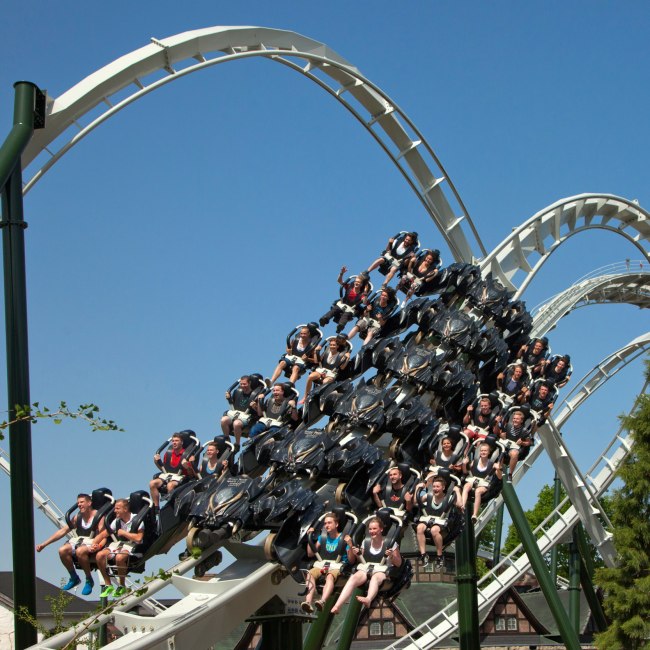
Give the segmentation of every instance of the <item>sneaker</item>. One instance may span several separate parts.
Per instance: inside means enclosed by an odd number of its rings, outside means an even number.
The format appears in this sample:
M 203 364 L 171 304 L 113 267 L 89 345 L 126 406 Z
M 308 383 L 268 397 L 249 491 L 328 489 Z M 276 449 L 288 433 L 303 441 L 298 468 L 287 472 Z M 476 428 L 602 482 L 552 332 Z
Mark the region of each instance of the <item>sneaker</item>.
M 444 569 L 445 565 L 443 556 L 437 556 L 436 559 L 436 568 L 439 569 Z
M 115 589 L 115 588 L 111 583 L 110 585 L 106 585 L 103 590 L 100 594 L 100 598 L 108 598 L 114 595 Z
M 312 605 L 306 601 L 305 601 L 301 603 L 301 609 L 304 613 L 311 614 L 315 611 Z
M 115 589 L 114 594 L 115 597 L 118 598 L 126 594 L 129 590 L 124 586 L 120 586 Z
M 323 611 L 325 604 L 326 603 L 322 600 L 317 600 L 314 604 L 315 608 L 319 611 Z
M 266 387 L 270 389 L 272 387 L 272 383 L 271 379 L 267 377 L 267 378 L 264 379 L 264 384 L 265 382 Z
M 477 516 L 474 516 L 474 514 L 471 518 L 472 523 L 475 524 L 477 523 Z
M 427 567 L 429 564 L 429 558 L 427 554 L 425 553 L 420 556 L 420 560 L 422 567 Z
M 87 596 L 91 594 L 93 590 L 94 586 L 94 582 L 92 578 L 87 578 L 85 582 L 84 586 L 81 592 L 82 596 Z
M 62 588 L 62 590 L 67 591 L 77 586 L 81 583 L 81 580 L 78 575 L 75 574 L 74 576 L 70 576 L 69 580 Z

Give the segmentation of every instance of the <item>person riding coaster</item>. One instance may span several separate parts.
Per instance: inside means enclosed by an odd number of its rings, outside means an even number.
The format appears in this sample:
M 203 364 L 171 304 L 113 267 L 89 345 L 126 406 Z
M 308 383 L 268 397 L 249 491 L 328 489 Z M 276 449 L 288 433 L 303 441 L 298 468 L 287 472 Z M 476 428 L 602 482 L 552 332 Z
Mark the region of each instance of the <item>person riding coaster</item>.
M 386 286 L 405 261 L 411 258 L 418 251 L 420 244 L 417 232 L 401 231 L 389 239 L 386 247 L 379 258 L 372 263 L 367 270 L 367 274 L 378 267 L 380 274 L 387 276 L 382 286 Z
M 341 270 L 338 277 L 338 283 L 341 285 L 340 290 L 340 298 L 332 304 L 330 310 L 323 315 L 319 320 L 319 324 L 324 328 L 332 318 L 337 325 L 336 330 L 337 334 L 342 332 L 349 321 L 360 316 L 362 310 L 362 306 L 365 301 L 367 296 L 373 291 L 373 286 L 370 282 L 368 272 L 350 276 L 343 282 L 343 275 L 348 271 L 344 265 Z
M 473 403 L 468 406 L 463 419 L 464 431 L 469 440 L 473 440 L 477 438 L 483 439 L 490 433 L 498 435 L 502 409 L 502 405 L 496 394 L 480 394 Z
M 301 605 L 301 609 L 306 613 L 313 613 L 315 607 L 321 612 L 328 600 L 333 594 L 339 578 L 347 577 L 350 572 L 350 564 L 348 558 L 348 554 L 352 539 L 350 535 L 354 528 L 358 523 L 357 517 L 339 506 L 323 514 L 307 532 L 307 558 L 313 558 L 311 567 L 306 571 L 306 599 Z M 319 584 L 323 585 L 321 598 L 312 605 Z
M 40 552 L 50 544 L 68 535 L 69 539 L 59 550 L 59 556 L 62 563 L 69 573 L 69 581 L 61 588 L 65 591 L 75 588 L 81 581 L 75 569 L 82 569 L 86 577 L 86 581 L 82 590 L 82 596 L 90 595 L 94 586 L 91 570 L 91 562 L 101 548 L 105 520 L 105 516 L 113 506 L 114 502 L 111 491 L 107 488 L 100 488 L 93 491 L 91 495 L 84 493 L 78 494 L 75 504 L 68 509 L 64 516 L 65 524 L 45 541 L 36 545 L 36 552 Z
M 322 339 L 323 335 L 317 324 L 313 322 L 296 326 L 287 336 L 286 343 L 286 352 L 280 359 L 270 380 L 265 380 L 268 388 L 275 383 L 283 372 L 294 385 L 306 370 L 317 365 L 318 361 L 316 354 L 316 349 Z
M 531 380 L 531 376 L 525 364 L 519 361 L 507 366 L 504 372 L 500 373 L 497 377 L 497 387 L 501 401 L 508 407 L 514 403 L 519 404 L 523 403 L 526 398 L 527 387 Z
M 541 375 L 543 371 L 550 354 L 548 339 L 544 337 L 530 339 L 526 344 L 521 346 L 517 353 L 517 358 L 521 360 L 526 366 L 530 374 L 533 379 Z
M 402 307 L 408 302 L 413 295 L 420 295 L 419 290 L 431 290 L 439 273 L 441 264 L 440 253 L 438 250 L 422 249 L 416 255 L 412 256 L 402 264 L 399 272 L 400 279 L 397 285 L 397 291 L 403 292 L 406 296 L 402 303 Z
M 541 374 L 542 377 L 559 389 L 565 386 L 568 382 L 571 376 L 573 369 L 571 364 L 569 355 L 555 355 L 546 361 Z
M 349 362 L 352 349 L 352 345 L 343 334 L 326 338 L 325 345 L 317 347 L 316 352 L 318 366 L 310 373 L 307 379 L 303 400 L 301 400 L 300 404 L 304 403 L 311 390 L 313 384 L 327 384 L 335 381 L 340 371 L 345 369 Z
M 476 440 L 467 456 L 463 459 L 463 471 L 465 475 L 465 481 L 463 486 L 461 506 L 464 511 L 471 494 L 474 500 L 472 522 L 476 523 L 482 503 L 484 505 L 501 491 L 502 482 L 503 478 L 500 459 L 506 455 L 506 448 L 495 436 L 491 435 L 482 440 Z
M 525 394 L 525 402 L 530 408 L 532 414 L 536 417 L 537 423 L 536 428 L 543 425 L 548 418 L 556 400 L 558 395 L 558 390 L 556 385 L 549 381 L 542 378 L 539 378 L 531 383 Z
M 225 397 L 229 404 L 230 408 L 224 412 L 221 421 L 221 428 L 224 436 L 230 436 L 231 431 L 234 435 L 236 444 L 240 444 L 242 434 L 248 431 L 250 427 L 255 421 L 255 415 L 251 408 L 251 403 L 255 401 L 260 393 L 264 390 L 265 386 L 262 375 L 254 373 L 249 375 L 244 375 L 227 389 Z
M 424 481 L 416 486 L 414 504 L 416 508 L 415 520 L 414 524 L 422 566 L 427 566 L 429 562 L 429 557 L 426 550 L 426 542 L 429 538 L 436 547 L 436 569 L 444 569 L 444 562 L 443 547 L 449 545 L 462 531 L 465 522 L 459 514 L 461 504 L 459 488 L 460 479 L 450 474 L 449 470 L 438 468 L 436 472 L 429 474 Z M 447 489 L 450 483 L 455 483 L 453 489 Z
M 256 415 L 258 420 L 250 429 L 250 437 L 253 438 L 263 432 L 286 426 L 297 426 L 301 416 L 297 406 L 298 392 L 291 383 L 275 384 L 270 391 L 270 396 L 268 389 L 261 393 L 252 404 L 252 408 Z
M 384 508 L 403 523 L 409 516 L 413 506 L 413 491 L 420 478 L 420 473 L 405 463 L 398 463 L 388 468 L 373 487 L 372 492 L 373 501 L 377 508 Z
M 463 459 L 467 453 L 469 446 L 469 439 L 462 429 L 460 425 L 451 425 L 446 428 L 441 427 L 440 432 L 433 442 L 429 461 L 428 472 L 436 472 L 440 469 L 448 469 L 453 475 L 460 476 L 463 468 L 462 463 Z
M 347 337 L 351 340 L 359 331 L 364 338 L 364 345 L 369 343 L 374 336 L 378 335 L 382 335 L 382 330 L 391 316 L 398 309 L 398 302 L 395 294 L 395 290 L 391 287 L 383 287 L 382 289 L 370 295 L 367 300 L 363 313 L 349 333 Z
M 155 509 L 158 510 L 161 497 L 169 499 L 175 488 L 195 476 L 195 469 L 188 460 L 200 449 L 200 443 L 194 431 L 188 429 L 174 434 L 159 447 L 154 455 L 154 463 L 161 471 L 155 474 L 150 482 L 149 486 Z M 162 450 L 166 450 L 162 456 Z
M 511 481 L 517 462 L 527 457 L 534 442 L 534 433 L 536 426 L 536 417 L 527 405 L 510 407 L 500 423 L 500 439 L 507 451 L 506 454 L 509 459 L 509 469 L 506 481 Z
M 236 450 L 236 446 L 226 436 L 216 436 L 204 444 L 201 449 L 202 457 L 195 472 L 197 478 L 202 478 L 213 475 L 219 476 L 229 469 L 232 475 L 236 473 L 236 466 L 233 461 Z M 198 458 L 189 457 L 190 466 L 194 467 Z
M 148 551 L 156 538 L 156 521 L 151 498 L 145 490 L 132 492 L 128 499 L 119 499 L 115 502 L 113 510 L 106 516 L 106 525 L 107 545 L 97 553 L 97 566 L 104 580 L 104 589 L 100 596 L 107 597 L 111 595 L 120 596 L 126 593 L 125 578 L 130 573 L 143 573 Z M 111 577 L 117 575 L 120 587 L 113 589 Z
M 386 599 L 396 596 L 399 591 L 410 584 L 412 569 L 410 562 L 402 558 L 397 541 L 401 534 L 402 524 L 399 519 L 385 510 L 380 511 L 366 519 L 351 535 L 353 542 L 348 551 L 348 559 L 353 568 L 353 574 L 347 581 L 331 610 L 331 614 L 338 614 L 355 589 L 367 586 L 366 596 L 357 596 L 357 600 L 365 607 L 370 608 L 375 598 L 380 594 Z M 368 534 L 360 545 L 354 545 L 354 541 L 365 530 Z

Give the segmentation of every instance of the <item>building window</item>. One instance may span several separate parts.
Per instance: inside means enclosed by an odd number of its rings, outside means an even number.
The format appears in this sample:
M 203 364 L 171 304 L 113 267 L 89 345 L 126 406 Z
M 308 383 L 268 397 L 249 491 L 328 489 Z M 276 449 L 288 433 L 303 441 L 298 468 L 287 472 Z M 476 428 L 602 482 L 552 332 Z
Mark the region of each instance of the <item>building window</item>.
M 393 622 L 391 621 L 385 621 L 383 624 L 383 635 L 394 635 L 395 633 L 395 627 Z
M 516 617 L 508 617 L 507 622 L 507 627 L 508 631 L 517 631 L 518 629 L 518 621 Z
M 380 622 L 372 622 L 369 627 L 369 632 L 370 636 L 381 636 L 382 632 L 382 627 Z
M 505 617 L 495 617 L 495 630 L 498 631 L 505 631 L 506 627 Z

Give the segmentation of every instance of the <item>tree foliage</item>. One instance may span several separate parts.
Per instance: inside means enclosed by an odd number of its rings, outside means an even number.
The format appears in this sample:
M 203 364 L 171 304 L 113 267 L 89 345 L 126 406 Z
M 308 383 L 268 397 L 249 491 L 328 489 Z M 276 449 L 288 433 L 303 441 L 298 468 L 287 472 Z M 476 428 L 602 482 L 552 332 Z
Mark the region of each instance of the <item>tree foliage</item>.
M 597 647 L 601 650 L 650 650 L 650 395 L 645 394 L 640 397 L 635 410 L 630 416 L 622 418 L 623 425 L 633 438 L 634 444 L 632 452 L 622 464 L 617 473 L 624 486 L 615 491 L 611 501 L 612 510 L 611 517 L 614 528 L 614 542 L 618 557 L 618 566 L 614 568 L 601 568 L 596 573 L 596 581 L 605 591 L 604 609 L 611 623 L 607 630 L 596 637 Z M 650 363 L 647 363 L 646 378 L 650 382 Z

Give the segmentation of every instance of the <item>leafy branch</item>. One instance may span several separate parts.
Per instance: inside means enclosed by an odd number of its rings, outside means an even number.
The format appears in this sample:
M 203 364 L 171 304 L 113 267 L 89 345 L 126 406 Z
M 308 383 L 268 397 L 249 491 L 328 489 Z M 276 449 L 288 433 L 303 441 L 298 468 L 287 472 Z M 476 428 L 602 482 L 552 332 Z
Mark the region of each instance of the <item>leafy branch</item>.
M 98 406 L 92 403 L 79 405 L 76 409 L 69 407 L 66 402 L 61 401 L 58 407 L 51 409 L 36 402 L 31 405 L 15 405 L 14 409 L 15 419 L 0 421 L 0 440 L 4 439 L 3 432 L 13 424 L 28 421 L 34 424 L 40 420 L 47 419 L 58 425 L 65 419 L 81 420 L 86 422 L 93 432 L 102 431 L 125 431 L 112 420 L 100 417 Z

